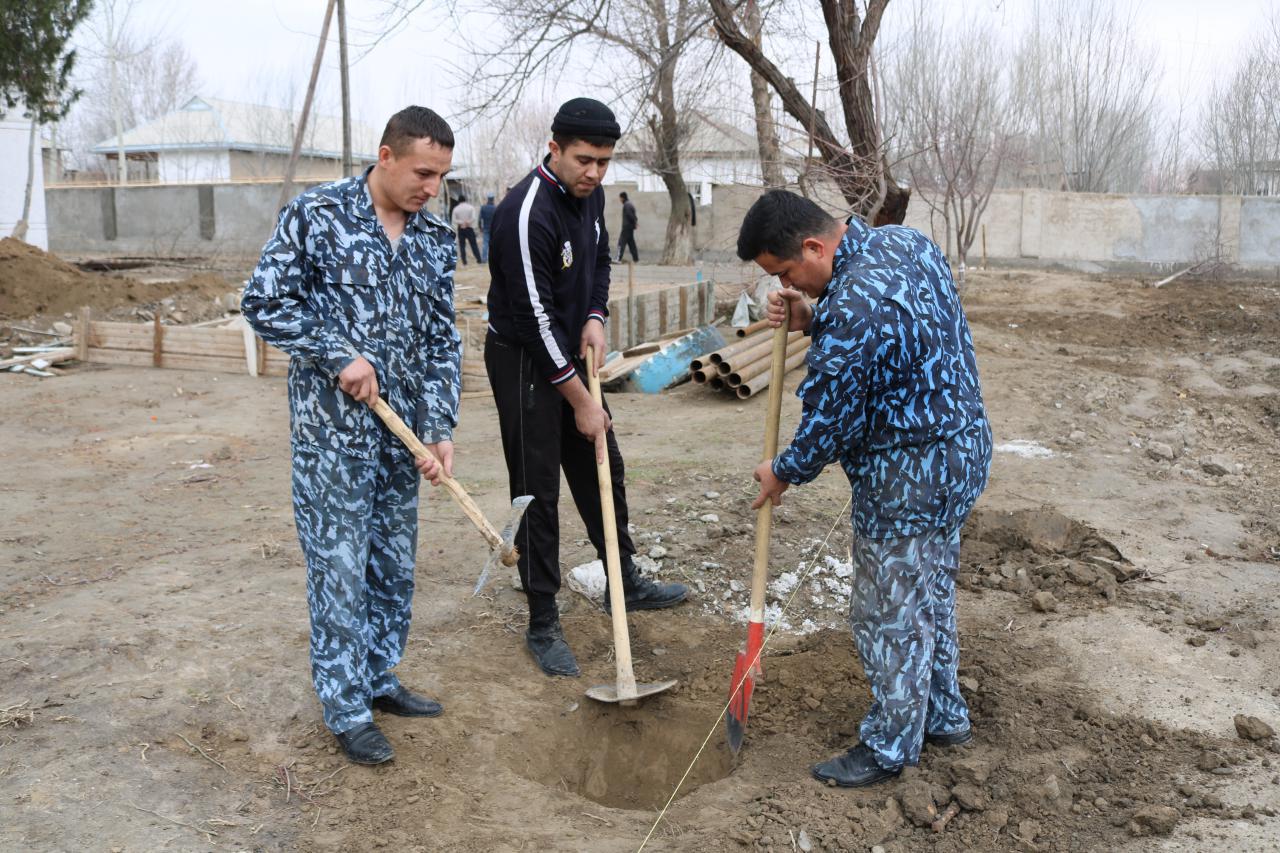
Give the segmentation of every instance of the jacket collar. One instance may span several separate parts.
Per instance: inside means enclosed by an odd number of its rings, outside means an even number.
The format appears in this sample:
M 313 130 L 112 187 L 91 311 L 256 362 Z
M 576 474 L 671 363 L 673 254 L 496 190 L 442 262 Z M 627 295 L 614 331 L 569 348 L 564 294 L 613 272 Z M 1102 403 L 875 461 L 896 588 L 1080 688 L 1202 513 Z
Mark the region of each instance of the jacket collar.
M 856 216 L 850 216 L 846 223 L 848 228 L 835 252 L 833 260 L 833 279 L 841 274 L 844 268 L 854 257 L 862 252 L 871 238 L 872 230 L 863 220 Z
M 535 168 L 535 173 L 542 181 L 559 190 L 562 195 L 568 195 L 567 189 L 550 167 L 550 156 L 549 154 L 544 157 L 542 162 Z

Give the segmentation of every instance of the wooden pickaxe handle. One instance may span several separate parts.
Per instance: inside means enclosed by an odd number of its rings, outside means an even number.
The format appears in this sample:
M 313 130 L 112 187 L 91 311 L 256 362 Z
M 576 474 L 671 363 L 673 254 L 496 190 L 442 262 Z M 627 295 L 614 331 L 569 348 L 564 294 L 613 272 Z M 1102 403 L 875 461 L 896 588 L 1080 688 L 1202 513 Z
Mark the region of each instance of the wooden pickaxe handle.
M 771 462 L 777 454 L 781 406 L 790 314 L 789 305 L 784 301 L 785 314 L 782 324 L 774 330 L 772 345 L 769 394 L 767 403 L 765 437 L 763 459 Z M 764 604 L 768 571 L 772 509 L 772 502 L 767 499 L 757 512 L 757 519 L 755 527 L 755 556 L 752 579 L 749 617 L 749 621 L 764 623 Z M 753 666 L 758 669 L 758 662 Z
M 502 544 L 501 535 L 489 522 L 475 502 L 455 479 L 442 473 L 441 482 L 451 493 L 464 513 L 481 533 L 492 548 L 500 548 Z M 370 406 L 393 433 L 403 442 L 412 455 L 419 459 L 437 459 L 419 439 L 394 410 L 380 397 Z

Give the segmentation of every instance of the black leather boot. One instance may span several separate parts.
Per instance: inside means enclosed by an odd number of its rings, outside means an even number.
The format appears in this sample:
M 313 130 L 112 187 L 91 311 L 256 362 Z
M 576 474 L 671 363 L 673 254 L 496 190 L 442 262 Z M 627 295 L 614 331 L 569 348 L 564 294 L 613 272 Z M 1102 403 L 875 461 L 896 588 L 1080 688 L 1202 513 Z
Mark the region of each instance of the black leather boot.
M 689 590 L 687 586 L 679 583 L 656 583 L 646 578 L 630 557 L 623 557 L 621 563 L 623 588 L 627 612 L 669 608 L 687 599 Z M 611 604 L 609 591 L 606 586 L 604 605 L 605 613 L 611 613 Z
M 897 777 L 901 772 L 901 768 L 889 769 L 882 767 L 878 762 L 873 751 L 867 746 L 860 744 L 843 754 L 813 766 L 811 772 L 815 779 L 825 782 L 832 782 L 839 787 L 865 787 Z
M 554 596 L 529 596 L 530 612 L 529 628 L 526 633 L 526 645 L 545 674 L 554 676 L 577 677 L 580 672 L 577 662 L 565 639 L 560 623 Z
M 381 764 L 392 759 L 394 754 L 391 745 L 375 724 L 370 721 L 348 731 L 334 734 L 344 752 L 350 760 L 358 764 L 371 765 Z

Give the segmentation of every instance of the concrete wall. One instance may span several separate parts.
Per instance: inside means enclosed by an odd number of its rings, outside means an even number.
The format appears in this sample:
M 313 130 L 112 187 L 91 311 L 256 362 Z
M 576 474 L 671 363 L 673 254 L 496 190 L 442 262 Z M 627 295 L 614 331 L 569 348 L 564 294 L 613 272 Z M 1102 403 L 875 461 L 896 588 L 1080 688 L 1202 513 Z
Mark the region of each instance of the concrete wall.
M 1169 268 L 1204 259 L 1220 243 L 1227 255 L 1243 266 L 1262 270 L 1280 266 L 1280 198 L 1225 196 L 1130 196 L 1007 189 L 993 194 L 984 215 L 987 260 L 999 263 L 1059 263 L 1107 268 Z M 256 183 L 108 188 L 63 187 L 46 190 L 50 248 L 66 254 L 257 255 L 275 223 L 279 183 Z M 757 187 L 715 186 L 712 205 L 698 205 L 694 245 L 699 256 L 712 261 L 733 258 L 738 228 L 747 209 L 761 193 Z M 662 251 L 669 208 L 666 192 L 640 192 L 633 186 L 617 182 L 607 188 L 606 222 L 615 251 L 622 221 L 618 192 L 627 190 L 640 216 L 637 240 L 642 262 L 657 262 Z M 919 197 L 913 198 L 906 221 L 945 246 L 942 219 Z M 833 193 L 819 201 L 834 212 L 843 204 Z M 969 251 L 970 263 L 976 263 L 983 253 L 980 237 Z

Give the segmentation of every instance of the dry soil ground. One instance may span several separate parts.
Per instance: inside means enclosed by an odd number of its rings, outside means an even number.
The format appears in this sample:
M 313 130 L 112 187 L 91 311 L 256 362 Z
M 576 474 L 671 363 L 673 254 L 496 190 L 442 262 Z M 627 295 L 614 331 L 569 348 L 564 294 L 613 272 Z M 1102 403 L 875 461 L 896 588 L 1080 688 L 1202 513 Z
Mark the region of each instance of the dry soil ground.
M 971 748 L 926 751 L 920 768 L 870 791 L 827 789 L 809 779 L 808 766 L 849 745 L 870 698 L 844 625 L 848 486 L 838 470 L 788 494 L 775 531 L 771 607 L 790 628 L 773 636 L 743 753 L 731 762 L 716 724 L 739 642 L 751 548 L 748 473 L 758 455 L 765 394 L 742 404 L 688 385 L 658 397 L 616 395 L 612 401 L 628 466 L 633 525 L 660 575 L 693 583 L 698 600 L 675 611 L 632 618 L 633 646 L 640 678 L 678 677 L 679 688 L 632 709 L 593 706 L 582 690 L 613 678 L 607 618 L 586 598 L 565 590 L 566 630 L 585 669 L 580 680 L 550 680 L 536 671 L 522 647 L 522 597 L 504 580 L 479 599 L 469 593 L 484 556 L 482 542 L 443 493 L 424 501 L 413 629 L 401 677 L 446 703 L 439 720 L 382 719 L 397 760 L 374 770 L 347 765 L 322 727 L 308 676 L 304 575 L 289 506 L 287 415 L 282 381 L 167 371 L 80 368 L 53 380 L 0 376 L 0 850 L 637 850 L 708 732 L 712 739 L 646 848 L 671 851 L 798 850 L 1272 850 L 1280 846 L 1280 760 L 1275 739 L 1242 740 L 1232 720 L 1239 713 L 1280 724 L 1280 522 L 1280 296 L 1274 283 L 1179 282 L 1154 292 L 1130 281 L 1002 272 L 972 278 L 966 296 L 998 443 L 991 483 L 967 532 L 961 581 L 962 672 L 978 735 Z M 493 516 L 507 498 L 491 400 L 464 401 L 456 472 Z M 592 559 L 566 501 L 562 559 L 567 569 Z M 962 810 L 940 833 L 926 824 L 954 801 Z M 787 397 L 784 431 L 799 410 Z

